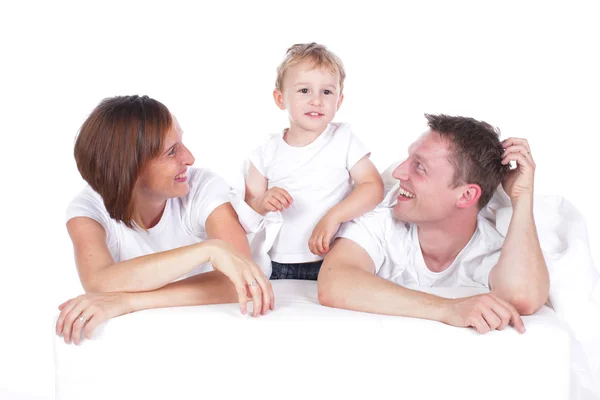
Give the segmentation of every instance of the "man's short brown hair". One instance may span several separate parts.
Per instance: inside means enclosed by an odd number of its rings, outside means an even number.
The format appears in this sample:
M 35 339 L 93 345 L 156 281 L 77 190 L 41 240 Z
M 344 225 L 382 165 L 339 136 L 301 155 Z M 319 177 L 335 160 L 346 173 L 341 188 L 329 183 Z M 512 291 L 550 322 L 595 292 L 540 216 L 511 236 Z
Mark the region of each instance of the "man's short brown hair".
M 501 163 L 504 150 L 499 139 L 500 131 L 487 123 L 470 118 L 456 116 L 424 114 L 431 129 L 450 141 L 451 147 L 451 155 L 449 161 L 455 169 L 453 180 L 450 184 L 454 187 L 464 184 L 476 184 L 480 186 L 482 193 L 478 203 L 480 210 L 488 203 L 510 167 Z
M 75 143 L 74 155 L 79 172 L 83 178 L 102 198 L 110 217 L 132 228 L 134 213 L 134 188 L 138 177 L 148 161 L 158 156 L 162 152 L 164 140 L 172 124 L 172 117 L 167 107 L 158 101 L 145 96 L 134 95 L 108 98 L 102 101 L 91 113 L 81 127 Z
M 342 61 L 332 52 L 328 50 L 325 46 L 313 42 L 305 44 L 296 44 L 288 49 L 283 61 L 277 68 L 276 89 L 283 90 L 283 81 L 285 72 L 292 66 L 302 61 L 307 60 L 311 61 L 315 68 L 323 68 L 335 73 L 339 74 L 340 94 L 343 92 L 344 82 L 346 75 Z

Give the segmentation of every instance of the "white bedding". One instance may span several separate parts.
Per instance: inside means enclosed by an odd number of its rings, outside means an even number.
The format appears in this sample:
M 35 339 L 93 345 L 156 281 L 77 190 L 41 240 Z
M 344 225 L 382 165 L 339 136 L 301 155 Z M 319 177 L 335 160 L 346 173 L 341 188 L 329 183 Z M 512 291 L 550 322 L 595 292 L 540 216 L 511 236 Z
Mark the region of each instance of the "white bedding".
M 533 316 L 523 317 L 528 331 L 522 336 L 510 327 L 481 336 L 471 329 L 454 328 L 437 322 L 401 317 L 390 317 L 328 308 L 318 304 L 316 282 L 300 281 L 273 281 L 277 301 L 275 311 L 256 319 L 240 315 L 238 305 L 234 304 L 148 310 L 115 318 L 104 325 L 93 340 L 84 342 L 79 346 L 67 345 L 55 334 L 56 398 L 60 400 L 101 399 L 331 399 L 450 398 L 473 399 L 567 399 L 569 394 L 571 350 L 572 342 L 568 330 L 549 307 L 545 307 Z M 438 288 L 430 292 L 449 297 L 459 297 L 478 293 L 477 288 Z

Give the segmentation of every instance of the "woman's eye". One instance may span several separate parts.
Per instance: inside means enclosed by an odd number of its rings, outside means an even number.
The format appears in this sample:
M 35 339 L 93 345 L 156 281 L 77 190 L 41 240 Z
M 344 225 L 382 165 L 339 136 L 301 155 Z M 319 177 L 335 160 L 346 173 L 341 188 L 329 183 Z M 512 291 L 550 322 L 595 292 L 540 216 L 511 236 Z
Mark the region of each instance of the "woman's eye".
M 171 148 L 171 149 L 168 154 L 170 156 L 175 154 L 175 147 Z

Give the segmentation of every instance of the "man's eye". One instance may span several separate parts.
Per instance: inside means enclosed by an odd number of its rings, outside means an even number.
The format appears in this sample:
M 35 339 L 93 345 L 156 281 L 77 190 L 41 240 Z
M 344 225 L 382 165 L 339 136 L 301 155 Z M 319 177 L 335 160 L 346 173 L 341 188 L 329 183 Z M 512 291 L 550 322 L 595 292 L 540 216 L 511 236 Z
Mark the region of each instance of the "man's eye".
M 304 94 L 308 93 L 308 89 L 304 88 L 305 89 L 300 89 L 300 92 Z
M 419 169 L 423 171 L 425 170 L 422 164 L 421 163 L 417 163 L 417 169 Z

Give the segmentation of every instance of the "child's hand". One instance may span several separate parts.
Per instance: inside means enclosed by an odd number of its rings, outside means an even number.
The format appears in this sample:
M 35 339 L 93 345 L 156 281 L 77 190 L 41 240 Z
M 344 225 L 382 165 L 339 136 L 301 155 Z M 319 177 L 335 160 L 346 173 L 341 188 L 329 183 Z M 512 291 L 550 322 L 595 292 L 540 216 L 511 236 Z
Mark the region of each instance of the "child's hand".
M 311 253 L 323 257 L 329 250 L 333 237 L 337 232 L 341 224 L 341 223 L 328 215 L 325 215 L 318 223 L 315 227 L 310 238 L 308 243 Z
M 289 193 L 285 190 L 281 188 L 277 187 L 273 187 L 265 192 L 262 196 L 259 197 L 255 203 L 256 208 L 253 207 L 256 211 L 262 215 L 266 215 L 268 212 L 281 211 L 288 208 L 291 204 L 293 200 Z

